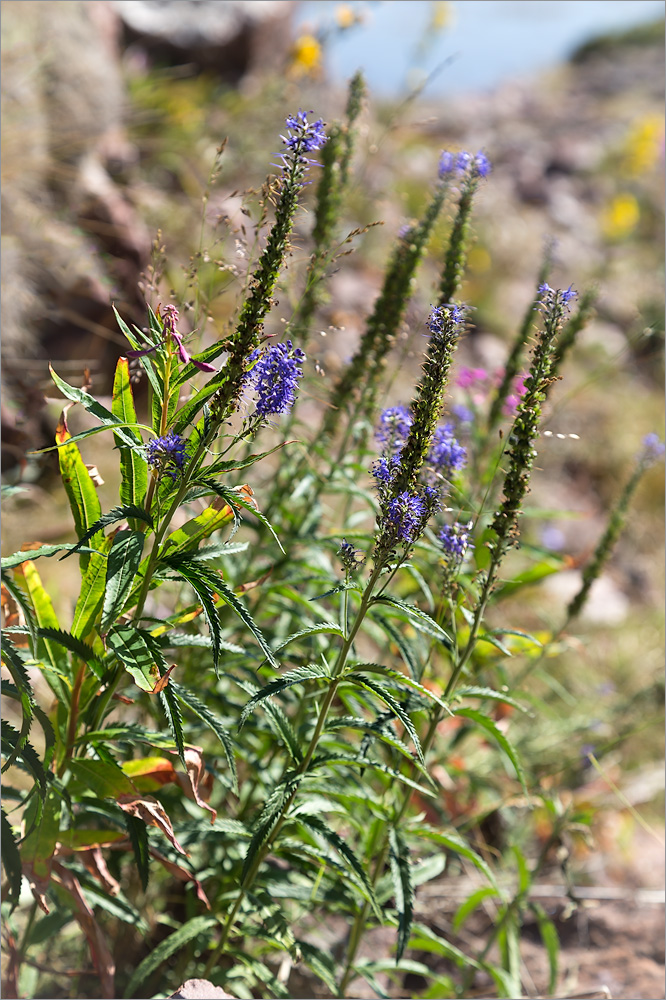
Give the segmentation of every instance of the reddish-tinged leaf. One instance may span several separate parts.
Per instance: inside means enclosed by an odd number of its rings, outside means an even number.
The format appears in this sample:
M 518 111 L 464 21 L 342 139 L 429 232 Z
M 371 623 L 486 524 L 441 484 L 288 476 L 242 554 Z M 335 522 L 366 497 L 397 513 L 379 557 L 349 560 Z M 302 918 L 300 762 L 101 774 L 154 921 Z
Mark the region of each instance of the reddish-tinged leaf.
M 164 675 L 157 681 L 151 693 L 153 694 L 157 694 L 163 691 L 166 687 L 169 681 L 169 678 L 171 673 L 177 665 L 175 663 L 168 667 L 168 668 Z
M 153 791 L 166 784 L 178 782 L 178 776 L 171 761 L 166 757 L 152 756 L 122 763 L 122 769 L 139 791 L 144 792 Z
M 82 853 L 80 857 L 87 870 L 99 881 L 106 892 L 113 896 L 117 894 L 120 890 L 120 883 L 110 874 L 101 850 L 98 846 L 88 851 Z
M 179 782 L 186 793 L 202 808 L 211 813 L 211 823 L 214 823 L 217 816 L 216 810 L 211 807 L 201 798 L 200 791 L 201 782 L 206 776 L 203 760 L 203 751 L 201 747 L 186 746 L 184 753 L 187 770 L 187 779 L 182 775 L 177 775 Z
M 75 917 L 88 941 L 92 961 L 99 977 L 102 995 L 107 1000 L 113 1000 L 116 996 L 114 983 L 115 965 L 93 911 L 84 897 L 80 884 L 74 875 L 62 865 L 55 863 L 53 870 L 53 877 L 70 896 L 74 904 Z
M 235 593 L 240 594 L 245 593 L 261 585 L 269 578 L 273 571 L 273 567 L 270 567 L 266 573 L 256 580 L 245 583 L 235 588 Z
M 192 882 L 194 883 L 197 896 L 207 909 L 211 909 L 209 901 L 201 884 L 195 876 L 184 868 L 167 859 L 154 849 L 150 848 L 150 854 L 170 872 L 175 877 L 184 882 Z
M 187 856 L 186 852 L 176 839 L 171 822 L 161 803 L 152 798 L 126 795 L 121 795 L 116 802 L 123 811 L 142 820 L 147 824 L 158 828 L 179 852 Z
M 4 623 L 4 627 L 25 626 L 25 620 L 23 612 L 3 582 L 0 586 L 1 592 L 0 600 Z M 23 636 L 19 634 L 12 635 L 12 640 L 16 646 L 25 647 L 29 646 L 29 640 L 27 636 Z

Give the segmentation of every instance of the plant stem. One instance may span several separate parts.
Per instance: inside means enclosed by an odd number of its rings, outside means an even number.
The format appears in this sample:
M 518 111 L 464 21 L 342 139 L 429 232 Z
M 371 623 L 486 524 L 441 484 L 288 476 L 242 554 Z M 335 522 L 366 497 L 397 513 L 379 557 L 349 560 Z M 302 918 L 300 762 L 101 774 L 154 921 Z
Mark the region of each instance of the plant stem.
M 258 850 L 253 862 L 247 871 L 241 883 L 237 897 L 223 927 L 220 940 L 217 946 L 209 958 L 204 971 L 204 976 L 209 975 L 223 952 L 241 906 L 247 892 L 252 885 L 260 867 L 276 839 L 286 819 L 289 810 L 298 792 L 301 780 L 309 768 L 325 725 L 327 716 L 341 681 L 348 656 L 355 638 L 367 612 L 375 585 L 383 568 L 383 564 L 379 561 L 374 567 L 365 589 L 355 618 L 350 631 L 339 651 L 332 673 L 332 680 L 322 704 L 308 748 L 292 779 L 294 787 L 283 805 L 273 828 L 262 848 Z

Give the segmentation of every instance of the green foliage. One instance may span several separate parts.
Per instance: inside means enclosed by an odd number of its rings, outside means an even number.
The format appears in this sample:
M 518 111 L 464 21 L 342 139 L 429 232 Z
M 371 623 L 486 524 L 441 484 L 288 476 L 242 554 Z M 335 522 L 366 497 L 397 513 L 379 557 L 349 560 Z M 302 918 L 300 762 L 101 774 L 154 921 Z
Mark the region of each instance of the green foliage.
M 37 546 L 2 559 L 8 626 L 4 643 L 3 769 L 13 782 L 1 825 L 7 916 L 24 930 L 18 963 L 63 928 L 62 954 L 79 958 L 83 945 L 107 995 L 113 990 L 112 942 L 130 942 L 132 960 L 117 964 L 116 995 L 165 994 L 187 977 L 208 976 L 239 995 L 290 996 L 282 969 L 298 963 L 333 996 L 346 996 L 360 975 L 383 997 L 382 976 L 420 975 L 428 980 L 424 996 L 466 996 L 477 973 L 490 974 L 501 997 L 522 996 L 520 936 L 523 919 L 536 920 L 549 962 L 551 992 L 558 982 L 557 927 L 530 894 L 552 848 L 584 823 L 544 789 L 535 744 L 554 710 L 522 682 L 558 653 L 564 626 L 578 615 L 624 524 L 630 498 L 654 454 L 644 453 L 616 505 L 561 628 L 521 620 L 510 601 L 562 569 L 565 561 L 528 545 L 516 553 L 535 464 L 535 443 L 556 369 L 590 314 L 591 295 L 568 321 L 567 292 L 539 290 L 541 319 L 528 360 L 523 359 L 534 322 L 534 300 L 527 302 L 504 379 L 487 394 L 484 412 L 465 441 L 467 464 L 438 466 L 433 446 L 450 403 L 447 380 L 463 322 L 459 294 L 468 254 L 474 201 L 482 179 L 474 168 L 462 168 L 456 184 L 441 177 L 422 218 L 389 252 L 384 283 L 356 353 L 333 386 L 317 421 L 296 403 L 281 434 L 279 411 L 248 410 L 249 377 L 266 359 L 264 333 L 284 271 L 313 146 L 287 147 L 281 174 L 263 189 L 253 261 L 231 333 L 193 356 L 186 350 L 175 306 L 147 307 L 147 333 L 116 319 L 130 347 L 116 366 L 111 409 L 53 373 L 56 388 L 97 422 L 94 427 L 70 436 L 64 411 L 56 431 L 56 448 L 77 542 Z M 452 218 L 438 282 L 439 333 L 430 328 L 402 442 L 385 444 L 385 493 L 373 494 L 368 473 L 377 457 L 367 440 L 380 415 L 374 401 L 413 291 L 413 282 L 447 198 Z M 363 86 L 355 79 L 345 120 L 331 131 L 316 199 L 310 256 L 287 330 L 304 345 L 325 297 L 331 263 L 338 258 Z M 494 921 L 485 948 L 470 953 L 416 920 L 419 885 L 465 872 L 474 874 L 452 922 L 455 933 L 491 904 Z M 77 443 L 103 432 L 119 463 L 119 506 L 104 510 Z M 58 553 L 77 554 L 80 584 L 70 606 L 53 600 L 34 563 Z M 484 817 L 507 806 L 519 814 L 507 843 L 489 849 L 478 834 Z M 362 936 L 377 924 L 395 929 L 394 955 L 361 959 Z M 149 424 L 139 423 L 128 357 L 141 364 L 150 385 Z M 334 918 L 347 928 L 344 946 L 336 951 L 315 944 L 318 925 Z M 440 533 L 455 510 L 473 545 L 457 552 Z M 528 366 L 524 395 L 511 419 L 504 412 L 513 379 L 522 363 Z M 548 845 L 540 850 L 530 818 L 538 806 L 545 818 Z M 446 959 L 448 972 L 433 972 L 422 954 Z M 266 391 L 280 386 L 282 357 Z M 304 439 L 301 451 L 292 448 L 291 432 Z M 37 905 L 51 912 L 35 924 Z M 191 281 L 203 283 L 201 261 Z M 197 309 L 207 298 L 197 286 Z

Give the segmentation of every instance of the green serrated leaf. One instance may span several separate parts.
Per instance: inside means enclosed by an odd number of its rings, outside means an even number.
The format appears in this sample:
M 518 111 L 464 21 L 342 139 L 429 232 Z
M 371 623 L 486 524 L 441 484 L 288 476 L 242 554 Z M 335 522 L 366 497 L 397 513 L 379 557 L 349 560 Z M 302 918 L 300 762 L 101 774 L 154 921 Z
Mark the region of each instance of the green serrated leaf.
M 217 718 L 197 696 L 186 688 L 171 681 L 170 687 L 176 695 L 194 714 L 198 716 L 219 739 L 223 749 L 232 774 L 232 788 L 235 794 L 239 794 L 238 780 L 233 743 L 230 735 Z
M 298 818 L 301 823 L 321 835 L 335 850 L 357 876 L 365 890 L 366 898 L 370 903 L 374 913 L 379 921 L 383 923 L 383 916 L 381 908 L 376 898 L 374 888 L 363 866 L 356 855 L 343 838 L 319 817 L 301 814 Z
M 224 486 L 213 479 L 206 477 L 200 477 L 197 481 L 210 488 L 212 492 L 223 498 L 232 507 L 240 507 L 250 512 L 262 525 L 268 529 L 274 538 L 283 554 L 285 554 L 281 543 L 274 529 L 266 517 L 258 510 L 254 504 L 243 498 L 239 491 Z
M 248 717 L 257 706 L 267 698 L 295 684 L 303 683 L 309 680 L 326 680 L 330 682 L 330 674 L 327 668 L 320 664 L 311 664 L 292 670 L 268 683 L 256 693 L 244 707 L 239 719 L 239 730 L 243 726 Z
M 24 550 L 2 558 L 0 562 L 2 570 L 7 570 L 15 567 L 28 560 L 34 560 L 41 557 L 49 557 L 63 551 L 70 553 L 76 548 L 75 543 L 66 543 L 68 544 L 46 545 L 41 546 L 36 549 L 32 549 Z
M 260 815 L 254 825 L 251 838 L 244 861 L 241 878 L 245 879 L 259 853 L 268 840 L 272 832 L 282 815 L 286 804 L 297 786 L 293 781 L 286 781 L 277 786 L 266 801 Z
M 190 585 L 197 595 L 201 603 L 203 614 L 210 633 L 214 665 L 217 672 L 221 648 L 221 627 L 218 610 L 214 600 L 213 594 L 217 592 L 222 597 L 221 591 L 224 586 L 218 573 L 191 560 L 173 558 L 167 563 L 174 568 L 180 577 Z M 249 617 L 248 613 L 243 608 L 244 613 Z
M 510 705 L 522 712 L 526 712 L 529 710 L 519 702 L 507 694 L 488 687 L 478 686 L 467 686 L 456 690 L 456 698 L 475 697 L 506 703 Z
M 458 708 L 453 710 L 454 715 L 468 718 L 486 731 L 499 745 L 511 762 L 525 794 L 529 796 L 524 773 L 520 761 L 514 748 L 506 736 L 492 719 L 475 709 L 463 708 Z
M 152 692 L 160 676 L 154 653 L 148 642 L 149 634 L 143 630 L 132 626 L 119 626 L 113 628 L 106 637 L 107 644 L 123 667 L 130 673 L 138 687 L 147 692 Z
M 195 938 L 202 935 L 208 940 L 211 936 L 214 929 L 219 926 L 218 918 L 204 915 L 195 917 L 187 921 L 176 931 L 157 945 L 140 963 L 134 971 L 126 988 L 125 997 L 132 997 L 147 978 L 161 966 L 175 953 Z
M 95 625 L 103 604 L 108 552 L 111 547 L 113 538 L 109 536 L 104 538 L 97 551 L 93 553 L 82 580 L 81 589 L 74 613 L 71 632 L 77 639 L 82 639 L 91 632 Z
M 161 553 L 162 559 L 186 553 L 191 557 L 197 549 L 201 541 L 230 522 L 234 517 L 234 512 L 228 505 L 220 510 L 216 505 L 212 505 L 174 531 L 166 538 Z
M 377 604 L 382 604 L 390 606 L 402 612 L 417 630 L 421 631 L 442 643 L 449 651 L 454 646 L 452 638 L 438 624 L 431 616 L 416 606 L 385 595 L 371 599 L 371 607 Z
M 115 431 L 114 436 L 120 455 L 120 470 L 121 474 L 120 493 L 121 504 L 142 508 L 145 500 L 148 480 L 147 463 L 140 449 L 143 443 L 141 437 L 134 432 L 126 430 L 136 443 L 137 448 L 128 448 Z M 111 413 L 124 424 L 135 424 L 137 419 L 129 370 L 128 358 L 120 357 L 117 363 L 114 379 Z M 138 530 L 137 518 L 132 518 L 129 523 L 131 529 Z
M 377 622 L 386 633 L 391 641 L 396 645 L 413 679 L 418 680 L 421 676 L 423 668 L 411 644 L 393 624 L 386 618 L 377 613 L 373 616 Z
M 97 677 L 101 679 L 104 675 L 104 669 L 92 647 L 72 634 L 63 630 L 50 628 L 39 628 L 36 633 L 41 637 L 58 644 L 76 655 L 89 665 Z
M 22 876 L 21 857 L 12 829 L 3 807 L 1 808 L 0 829 L 1 859 L 7 881 L 7 893 L 6 898 L 12 912 L 19 900 Z
M 408 848 L 402 834 L 392 825 L 388 831 L 389 849 L 389 861 L 394 887 L 395 903 L 399 918 L 396 957 L 398 962 L 402 957 L 410 938 L 413 921 L 413 911 L 415 895 L 411 874 L 411 868 Z
M 145 539 L 144 533 L 127 529 L 118 532 L 115 536 L 107 558 L 106 580 L 100 627 L 102 633 L 106 633 L 118 616 L 123 612 L 125 603 L 134 583 L 142 557 Z
M 72 552 L 78 550 L 81 545 L 92 538 L 95 534 L 111 524 L 124 520 L 137 519 L 142 521 L 152 528 L 153 524 L 152 517 L 142 508 L 131 505 L 122 505 L 114 508 L 104 515 L 101 515 L 89 528 L 72 550 Z M 95 548 L 100 549 L 101 545 L 96 545 Z
M 344 633 L 340 626 L 332 622 L 325 622 L 311 625 L 306 627 L 291 635 L 280 643 L 273 652 L 277 653 L 296 640 L 303 637 L 320 634 L 336 634 L 344 639 Z
M 345 680 L 351 681 L 372 692 L 386 704 L 390 710 L 402 723 L 414 745 L 416 753 L 421 763 L 425 765 L 425 760 L 417 731 L 408 714 L 400 704 L 383 686 L 371 681 L 362 674 L 352 673 L 345 675 Z

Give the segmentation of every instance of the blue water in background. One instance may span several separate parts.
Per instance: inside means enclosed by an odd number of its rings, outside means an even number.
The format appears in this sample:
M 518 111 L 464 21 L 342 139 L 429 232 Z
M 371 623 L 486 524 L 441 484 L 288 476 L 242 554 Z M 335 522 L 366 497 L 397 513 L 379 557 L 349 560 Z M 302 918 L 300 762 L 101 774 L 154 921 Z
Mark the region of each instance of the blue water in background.
M 329 79 L 342 84 L 359 68 L 363 69 L 371 92 L 384 97 L 399 97 L 421 82 L 442 63 L 447 62 L 424 89 L 424 97 L 486 91 L 504 81 L 533 75 L 565 61 L 578 46 L 599 35 L 665 17 L 666 4 L 661 0 L 450 0 L 450 22 L 441 32 L 428 31 L 433 8 L 429 0 L 381 0 L 377 2 L 350 2 L 345 5 L 364 14 L 365 22 L 342 32 L 332 32 L 327 43 L 325 64 Z M 305 23 L 317 31 L 335 26 L 335 10 L 341 6 L 341 0 L 306 0 L 297 6 L 296 23 L 301 31 Z

